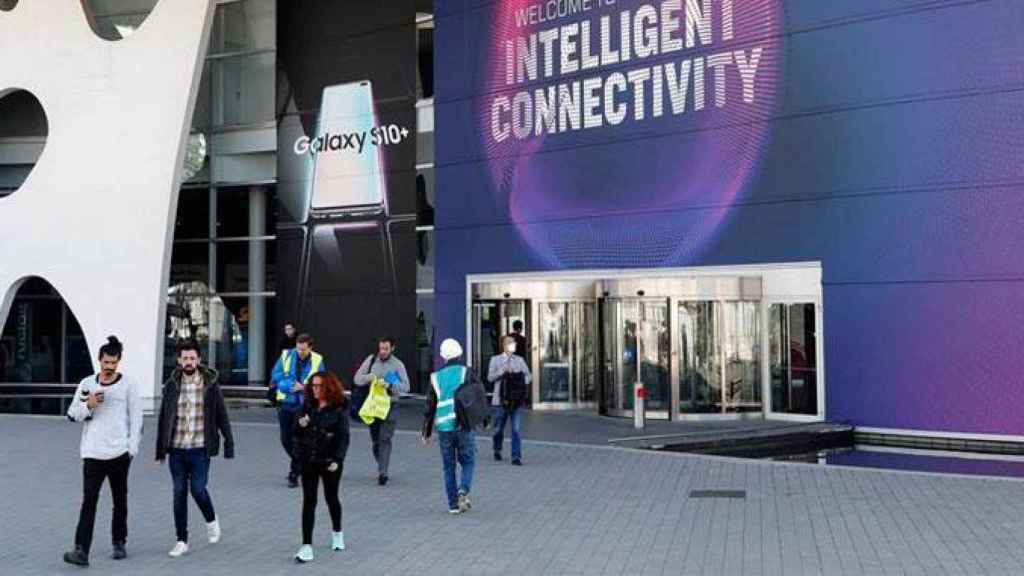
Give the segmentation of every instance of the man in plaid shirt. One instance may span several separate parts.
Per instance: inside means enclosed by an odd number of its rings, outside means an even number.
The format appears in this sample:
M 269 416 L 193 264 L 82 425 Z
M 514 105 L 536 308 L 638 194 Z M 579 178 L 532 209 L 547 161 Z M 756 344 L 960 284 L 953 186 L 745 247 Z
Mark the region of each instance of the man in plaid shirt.
M 209 543 L 213 544 L 219 541 L 222 532 L 206 487 L 211 457 L 219 454 L 220 436 L 224 436 L 225 458 L 231 459 L 234 455 L 234 444 L 227 412 L 219 385 L 217 372 L 200 364 L 199 346 L 191 340 L 178 344 L 178 366 L 164 386 L 159 417 L 156 459 L 161 462 L 167 456 L 174 486 L 174 514 L 177 542 L 169 554 L 173 557 L 178 557 L 188 552 L 188 511 L 187 496 L 190 491 L 206 522 Z

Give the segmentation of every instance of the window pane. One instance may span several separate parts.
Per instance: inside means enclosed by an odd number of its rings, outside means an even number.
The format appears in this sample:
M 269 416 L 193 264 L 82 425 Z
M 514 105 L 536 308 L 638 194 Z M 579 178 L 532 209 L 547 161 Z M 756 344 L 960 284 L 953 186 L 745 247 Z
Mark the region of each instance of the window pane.
M 276 257 L 276 247 L 272 241 L 261 240 L 259 241 L 237 241 L 217 243 L 217 288 L 218 293 L 233 292 L 250 292 L 249 275 L 252 271 L 249 266 L 249 255 L 250 243 L 262 247 L 265 265 L 255 272 L 264 275 L 263 291 L 274 291 L 273 270 Z
M 417 233 L 417 278 L 416 285 L 417 289 L 434 289 L 434 252 L 433 247 L 434 235 L 434 231 L 421 231 Z
M 274 100 L 276 87 L 275 53 L 262 53 L 253 55 L 233 57 L 211 61 L 213 99 L 215 106 L 213 120 L 215 126 L 228 126 L 260 123 L 274 120 L 275 114 Z
M 61 350 L 63 342 L 62 328 L 63 302 L 51 289 L 49 295 L 27 295 L 20 291 L 13 302 L 0 339 L 0 380 L 7 382 L 30 383 L 61 383 Z
M 174 236 L 174 240 L 191 239 L 205 239 L 209 237 L 209 189 L 193 189 L 180 190 L 177 209 Z
M 217 197 L 217 214 L 216 237 L 220 238 L 227 237 L 243 237 L 249 235 L 249 187 L 239 187 L 237 188 L 221 188 L 216 191 Z
M 429 380 L 433 365 L 434 333 L 434 309 L 435 299 L 433 294 L 422 294 L 417 296 L 416 339 L 416 366 L 418 374 L 418 386 L 414 393 L 423 393 Z
M 185 285 L 190 286 L 184 289 L 192 293 L 198 290 L 205 292 L 209 289 L 209 244 L 205 242 L 195 243 L 176 242 L 173 246 L 169 287 L 173 289 Z
M 436 204 L 436 200 L 434 184 L 434 168 L 427 168 L 418 171 L 416 179 L 417 205 L 417 224 L 420 226 L 434 226 L 434 207 Z
M 218 54 L 274 48 L 276 43 L 275 0 L 250 0 L 217 6 L 211 37 L 210 55 Z

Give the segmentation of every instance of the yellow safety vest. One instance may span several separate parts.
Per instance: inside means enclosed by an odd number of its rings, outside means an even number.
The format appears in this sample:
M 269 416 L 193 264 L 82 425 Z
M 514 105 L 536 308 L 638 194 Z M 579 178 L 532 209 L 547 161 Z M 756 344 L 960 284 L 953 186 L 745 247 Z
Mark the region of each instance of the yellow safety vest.
M 311 369 L 307 375 L 303 380 L 303 385 L 308 384 L 310 377 L 320 371 L 323 359 L 322 355 L 315 352 L 311 352 Z M 287 374 L 291 372 L 291 366 L 292 350 L 284 350 L 281 357 L 283 371 Z M 287 394 L 278 389 L 277 394 L 277 401 L 282 402 L 287 398 Z

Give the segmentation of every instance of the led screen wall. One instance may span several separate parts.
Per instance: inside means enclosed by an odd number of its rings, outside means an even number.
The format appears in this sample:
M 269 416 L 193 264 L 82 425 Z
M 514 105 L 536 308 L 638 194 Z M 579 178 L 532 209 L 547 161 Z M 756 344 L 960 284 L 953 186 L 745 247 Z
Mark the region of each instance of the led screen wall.
M 416 261 L 416 40 L 415 7 L 411 0 L 361 0 L 357 1 L 305 0 L 278 3 L 278 163 L 277 284 L 279 319 L 295 322 L 300 331 L 310 333 L 332 369 L 347 379 L 376 346 L 376 338 L 385 334 L 397 339 L 398 355 L 415 373 Z
M 1008 0 L 977 2 L 903 0 L 832 2 L 813 0 L 721 0 L 649 2 L 621 0 L 437 1 L 437 245 L 439 334 L 465 335 L 466 274 L 548 270 L 686 266 L 821 261 L 823 269 L 827 417 L 866 426 L 1024 435 L 1024 353 L 1024 102 L 1024 3 Z

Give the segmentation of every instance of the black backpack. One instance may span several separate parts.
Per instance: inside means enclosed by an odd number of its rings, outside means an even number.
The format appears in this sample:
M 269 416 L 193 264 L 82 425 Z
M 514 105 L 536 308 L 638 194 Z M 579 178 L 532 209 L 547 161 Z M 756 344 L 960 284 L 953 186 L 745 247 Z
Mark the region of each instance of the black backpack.
M 358 414 L 362 406 L 368 398 L 371 386 L 353 386 L 351 394 L 351 401 L 349 409 L 350 419 L 360 422 Z M 370 363 L 368 369 L 368 373 L 372 373 L 372 369 L 377 359 L 377 355 L 373 353 L 370 357 Z
M 464 381 L 455 392 L 455 401 L 457 418 L 466 430 L 486 429 L 490 420 L 490 409 L 485 388 L 478 378 L 467 368 Z
M 528 391 L 525 379 L 525 374 L 521 372 L 508 372 L 501 377 L 500 398 L 504 405 L 515 406 L 521 406 L 526 404 L 528 397 Z

